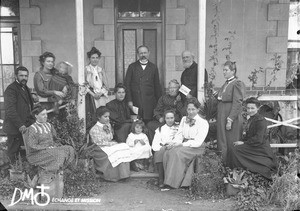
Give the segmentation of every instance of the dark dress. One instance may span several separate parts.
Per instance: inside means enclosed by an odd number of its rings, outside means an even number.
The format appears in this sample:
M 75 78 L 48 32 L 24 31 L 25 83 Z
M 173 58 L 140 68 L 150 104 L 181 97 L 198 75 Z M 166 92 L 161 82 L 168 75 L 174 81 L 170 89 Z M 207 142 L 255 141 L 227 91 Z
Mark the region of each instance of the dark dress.
M 276 160 L 271 148 L 268 140 L 266 137 L 267 124 L 265 118 L 259 114 L 255 114 L 254 116 L 250 117 L 246 125 L 242 140 L 244 144 L 236 146 L 232 149 L 232 163 L 231 168 L 237 167 L 241 167 L 256 173 L 258 173 L 267 178 L 271 180 L 271 174 L 276 172 L 277 167 Z
M 231 162 L 229 155 L 233 146 L 233 142 L 237 141 L 241 139 L 243 118 L 241 114 L 242 110 L 242 105 L 243 99 L 245 95 L 245 86 L 243 82 L 237 79 L 235 79 L 228 83 L 226 83 L 222 86 L 218 94 L 218 98 L 219 102 L 218 104 L 217 125 L 217 141 L 218 149 L 221 153 L 223 162 L 226 166 L 229 166 Z M 227 117 L 233 121 L 231 130 L 226 130 Z
M 120 143 L 121 142 L 125 143 L 131 128 L 132 122 L 130 113 L 130 109 L 126 101 L 125 100 L 121 101 L 114 99 L 106 104 L 106 106 L 110 111 L 110 118 L 115 134 L 115 140 Z
M 160 97 L 154 110 L 154 120 L 150 121 L 147 125 L 148 130 L 149 128 L 149 132 L 148 134 L 150 143 L 152 143 L 153 137 L 154 139 L 155 130 L 160 126 L 164 124 L 165 123 L 160 123 L 159 120 L 163 116 L 165 111 L 171 109 L 175 111 L 175 122 L 180 122 L 182 117 L 187 114 L 186 113 L 186 108 L 184 105 L 183 101 L 178 101 L 176 100 L 176 96 L 172 96 L 168 94 L 167 94 Z
M 157 103 L 157 102 L 161 95 L 161 88 L 159 79 L 159 75 L 157 66 L 149 61 L 146 66 L 144 70 L 143 70 L 141 65 L 139 61 L 137 61 L 129 65 L 126 75 L 125 80 L 125 85 L 127 88 L 127 95 L 128 101 L 132 101 L 134 106 L 139 107 L 139 116 L 144 120 L 151 120 L 153 117 L 153 111 Z

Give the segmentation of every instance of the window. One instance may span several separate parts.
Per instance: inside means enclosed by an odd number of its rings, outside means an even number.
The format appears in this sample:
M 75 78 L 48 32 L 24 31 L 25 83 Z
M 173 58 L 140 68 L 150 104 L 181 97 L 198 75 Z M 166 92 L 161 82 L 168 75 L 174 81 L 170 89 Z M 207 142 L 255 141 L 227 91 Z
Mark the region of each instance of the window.
M 2 97 L 6 88 L 10 83 L 14 81 L 14 69 L 20 64 L 19 57 L 20 59 L 19 38 L 19 0 L 2 0 L 0 9 L 1 9 L 0 35 L 0 97 Z
M 119 19 L 134 18 L 150 18 L 161 19 L 161 0 L 117 0 L 118 16 Z

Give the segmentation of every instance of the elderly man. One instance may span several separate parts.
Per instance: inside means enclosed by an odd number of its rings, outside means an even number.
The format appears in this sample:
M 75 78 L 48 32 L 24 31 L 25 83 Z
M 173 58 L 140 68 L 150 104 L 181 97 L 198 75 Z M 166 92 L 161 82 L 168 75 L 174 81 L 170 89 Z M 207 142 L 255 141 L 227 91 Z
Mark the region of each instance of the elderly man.
M 114 90 L 116 99 L 113 100 L 107 103 L 106 106 L 110 111 L 110 118 L 113 128 L 114 128 L 115 136 L 116 141 L 120 143 L 125 143 L 127 137 L 130 132 L 131 126 L 133 121 L 132 121 L 130 113 L 130 109 L 125 99 L 126 93 L 126 89 L 124 85 L 120 83 L 116 85 Z
M 149 122 L 153 116 L 153 111 L 161 94 L 161 88 L 159 79 L 159 75 L 157 66 L 149 61 L 149 57 L 150 53 L 148 47 L 143 45 L 138 47 L 137 53 L 139 60 L 129 65 L 126 75 L 125 80 L 125 84 L 127 91 L 128 105 L 132 110 L 134 105 L 139 108 L 138 114 L 140 118 L 142 118 L 145 123 Z
M 14 163 L 17 155 L 20 153 L 20 147 L 24 145 L 22 135 L 31 124 L 35 121 L 31 114 L 33 107 L 33 99 L 29 90 L 26 84 L 27 84 L 29 72 L 26 67 L 21 66 L 15 69 L 15 81 L 9 85 L 6 89 L 4 93 L 5 116 L 3 129 L 6 134 L 8 138 L 7 143 L 8 148 L 7 153 L 9 157 L 11 162 Z M 25 154 L 22 155 L 25 156 Z
M 182 57 L 183 67 L 185 68 L 181 76 L 181 84 L 186 86 L 187 87 L 191 90 L 186 96 L 182 94 L 181 97 L 182 97 L 185 102 L 186 100 L 186 98 L 196 97 L 197 99 L 197 90 L 198 92 L 197 85 L 198 64 L 194 61 L 194 54 L 189 51 L 183 51 L 182 53 Z M 205 82 L 207 82 L 208 78 L 206 70 L 205 71 Z
M 157 104 L 156 108 L 154 110 L 154 120 L 150 121 L 147 125 L 147 127 L 149 130 L 149 140 L 151 143 L 154 137 L 155 130 L 161 125 L 165 123 L 163 115 L 166 110 L 174 110 L 175 112 L 175 122 L 180 122 L 181 118 L 185 115 L 186 115 L 186 110 L 184 106 L 184 104 L 178 92 L 180 86 L 179 82 L 175 79 L 173 79 L 169 82 L 168 87 L 168 93 L 160 97 Z

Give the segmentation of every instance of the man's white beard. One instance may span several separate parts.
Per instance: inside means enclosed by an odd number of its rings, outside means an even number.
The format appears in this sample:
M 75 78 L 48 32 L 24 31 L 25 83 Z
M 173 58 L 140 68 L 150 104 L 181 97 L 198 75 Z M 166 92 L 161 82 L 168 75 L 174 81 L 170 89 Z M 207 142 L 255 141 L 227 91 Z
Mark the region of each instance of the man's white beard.
M 190 67 L 193 63 L 194 62 L 185 62 L 184 64 L 183 62 L 183 67 L 186 69 Z

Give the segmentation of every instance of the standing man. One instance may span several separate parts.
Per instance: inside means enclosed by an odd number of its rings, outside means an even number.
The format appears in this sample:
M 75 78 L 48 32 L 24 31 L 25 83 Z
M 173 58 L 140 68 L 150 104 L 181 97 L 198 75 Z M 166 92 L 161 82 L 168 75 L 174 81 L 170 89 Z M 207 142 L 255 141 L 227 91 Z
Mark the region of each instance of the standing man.
M 7 152 L 12 164 L 15 162 L 16 158 L 20 152 L 20 147 L 24 145 L 22 135 L 26 130 L 34 121 L 31 112 L 33 108 L 33 100 L 27 84 L 29 72 L 27 68 L 20 65 L 15 71 L 16 80 L 7 87 L 4 93 L 5 116 L 3 129 L 7 136 L 8 137 L 7 142 L 8 149 Z
M 194 54 L 189 51 L 183 51 L 182 54 L 182 59 L 184 70 L 182 73 L 181 78 L 181 84 L 186 86 L 187 87 L 191 90 L 186 96 L 182 94 L 181 93 L 181 98 L 182 96 L 184 103 L 188 97 L 189 98 L 193 97 L 197 98 L 197 94 L 198 90 L 197 88 L 198 66 L 196 62 L 194 60 Z M 208 81 L 208 75 L 206 69 L 205 70 L 205 83 L 209 82 Z
M 186 86 L 187 87 L 191 90 L 187 95 L 188 96 L 182 95 L 184 94 L 181 95 L 184 101 L 186 101 L 186 98 L 190 98 L 193 97 L 197 98 L 197 77 L 198 67 L 197 63 L 194 62 L 194 55 L 189 51 L 183 51 L 182 54 L 182 59 L 184 70 L 182 73 L 181 78 L 181 84 Z
M 148 60 L 150 54 L 149 50 L 147 46 L 142 45 L 137 48 L 137 53 L 139 60 L 129 65 L 126 75 L 125 80 L 125 85 L 128 90 L 127 94 L 128 104 L 131 109 L 135 106 L 139 109 L 138 113 L 139 117 L 141 117 L 145 123 L 149 122 L 153 117 L 153 111 L 156 106 L 157 102 L 161 95 L 161 89 L 159 79 L 159 75 L 157 66 Z

